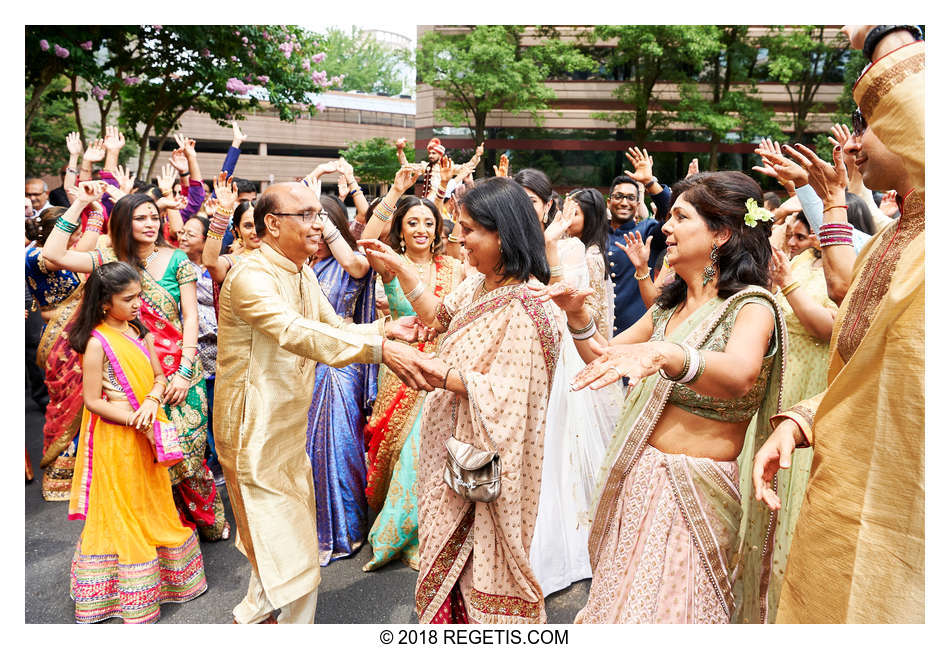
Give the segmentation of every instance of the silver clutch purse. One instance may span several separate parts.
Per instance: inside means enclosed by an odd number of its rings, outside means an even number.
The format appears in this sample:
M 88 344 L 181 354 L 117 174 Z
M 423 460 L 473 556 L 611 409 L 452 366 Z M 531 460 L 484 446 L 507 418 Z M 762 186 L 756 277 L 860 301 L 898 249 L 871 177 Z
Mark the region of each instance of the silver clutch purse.
M 445 483 L 454 491 L 467 500 L 478 502 L 492 502 L 499 497 L 501 486 L 501 474 L 500 457 L 496 450 L 485 451 L 451 437 L 444 442 L 447 452 L 443 478 Z

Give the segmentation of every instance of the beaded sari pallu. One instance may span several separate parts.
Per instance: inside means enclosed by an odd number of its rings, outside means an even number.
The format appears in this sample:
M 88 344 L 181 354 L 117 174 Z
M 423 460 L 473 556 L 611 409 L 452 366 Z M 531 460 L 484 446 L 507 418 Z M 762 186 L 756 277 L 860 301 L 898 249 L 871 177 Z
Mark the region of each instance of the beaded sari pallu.
M 156 463 L 148 438 L 129 427 L 108 421 L 84 410 L 69 510 L 69 518 L 86 520 L 73 560 L 70 577 L 70 594 L 76 603 L 77 622 L 97 622 L 110 617 L 120 617 L 127 622 L 155 622 L 159 616 L 159 605 L 168 602 L 183 602 L 195 598 L 206 590 L 203 561 L 195 533 L 180 522 L 172 496 L 168 470 Z M 152 369 L 143 342 L 134 340 L 101 324 L 94 333 L 121 363 L 118 374 L 123 374 L 135 396 L 141 401 L 152 386 Z
M 530 567 L 529 551 L 538 509 L 546 405 L 560 341 L 553 305 L 539 302 L 524 284 L 501 287 L 479 298 L 483 277 L 475 274 L 460 285 L 439 307 L 439 321 L 447 328 L 437 353 L 450 365 L 461 369 L 467 397 L 438 389 L 427 397 L 422 420 L 418 479 L 420 568 L 415 597 L 416 611 L 421 623 L 460 617 L 451 612 L 464 610 L 468 620 L 481 623 L 543 623 L 546 619 L 542 590 Z M 501 455 L 502 483 L 499 498 L 491 503 L 471 502 L 462 498 L 444 483 L 445 441 L 450 436 L 479 448 L 490 449 L 489 436 Z

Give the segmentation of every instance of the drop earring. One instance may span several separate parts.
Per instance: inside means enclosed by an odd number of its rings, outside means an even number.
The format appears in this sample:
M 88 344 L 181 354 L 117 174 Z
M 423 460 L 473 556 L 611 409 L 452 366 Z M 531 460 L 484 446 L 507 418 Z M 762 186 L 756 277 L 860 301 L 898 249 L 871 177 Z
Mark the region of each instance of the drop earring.
M 402 237 L 400 240 L 400 249 L 402 253 L 405 253 L 406 249 L 405 241 Z
M 703 270 L 703 286 L 705 286 L 716 276 L 719 257 L 719 248 L 717 244 L 713 243 L 710 255 L 710 264 L 706 265 Z

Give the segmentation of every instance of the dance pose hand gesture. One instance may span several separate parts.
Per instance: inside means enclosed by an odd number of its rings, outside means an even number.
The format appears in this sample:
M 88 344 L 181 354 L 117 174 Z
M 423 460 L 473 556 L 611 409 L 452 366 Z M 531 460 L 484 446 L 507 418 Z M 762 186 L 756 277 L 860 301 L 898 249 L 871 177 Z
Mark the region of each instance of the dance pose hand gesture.
M 623 250 L 635 268 L 636 274 L 641 276 L 645 273 L 649 271 L 649 258 L 653 236 L 649 236 L 644 243 L 640 231 L 635 231 L 634 236 L 627 233 L 624 234 L 625 245 L 617 241 L 616 245 Z
M 83 156 L 83 147 L 79 132 L 71 132 L 67 135 L 66 140 L 68 153 L 72 156 Z
M 752 169 L 772 178 L 778 179 L 790 194 L 794 194 L 796 189 L 808 183 L 808 174 L 803 168 L 782 154 L 780 145 L 769 139 L 763 139 L 753 152 L 762 158 L 763 166 L 754 166 Z
M 653 159 L 645 148 L 641 151 L 638 147 L 630 147 L 625 154 L 628 160 L 635 167 L 633 172 L 625 170 L 623 173 L 632 179 L 645 185 L 650 184 L 653 179 Z
M 507 177 L 509 169 L 509 159 L 506 154 L 502 154 L 500 157 L 498 166 L 493 166 L 496 177 Z
M 771 272 L 773 284 L 779 288 L 783 288 L 792 282 L 791 266 L 788 258 L 784 252 L 773 245 L 771 258 L 769 267 Z
M 688 172 L 687 170 L 686 179 L 693 175 L 699 173 L 699 163 L 698 158 L 693 158 L 690 163 L 688 167 Z
M 238 204 L 237 197 L 238 194 L 235 183 L 228 177 L 225 171 L 221 171 L 213 180 L 214 192 L 218 202 L 218 206 L 223 209 L 230 210 L 235 208 Z
M 367 257 L 376 261 L 380 262 L 386 271 L 398 276 L 401 271 L 405 271 L 406 267 L 402 257 L 392 249 L 389 245 L 378 239 L 359 239 L 358 244 L 363 247 Z
M 393 184 L 393 188 L 401 194 L 403 194 L 412 187 L 414 186 L 421 173 L 420 169 L 410 166 L 403 166 L 397 172 Z
M 121 165 L 118 165 L 114 176 L 119 184 L 119 189 L 126 194 L 130 193 L 134 185 L 134 174 L 130 167 L 128 170 Z
M 773 511 L 779 511 L 781 504 L 781 500 L 771 486 L 774 477 L 779 469 L 787 469 L 791 467 L 792 454 L 797 445 L 806 441 L 798 425 L 792 419 L 783 419 L 755 455 L 753 463 L 753 472 L 752 476 L 755 498 L 764 503 Z
M 844 205 L 847 182 L 847 174 L 843 158 L 842 147 L 838 144 L 833 151 L 833 158 L 834 166 L 819 158 L 817 154 L 807 147 L 801 144 L 796 144 L 794 149 L 787 146 L 783 147 L 785 152 L 799 162 L 808 174 L 808 182 L 826 204 L 831 203 L 838 205 Z
M 571 384 L 572 390 L 579 390 L 589 386 L 593 389 L 599 389 L 611 384 L 623 376 L 629 377 L 632 383 L 655 373 L 661 369 L 667 361 L 669 348 L 673 344 L 662 341 L 650 341 L 652 342 L 622 345 L 613 345 L 605 349 L 599 357 L 587 365 L 574 379 Z
M 83 161 L 86 163 L 91 163 L 100 162 L 105 159 L 106 153 L 106 149 L 102 139 L 98 139 L 91 142 L 83 155 Z

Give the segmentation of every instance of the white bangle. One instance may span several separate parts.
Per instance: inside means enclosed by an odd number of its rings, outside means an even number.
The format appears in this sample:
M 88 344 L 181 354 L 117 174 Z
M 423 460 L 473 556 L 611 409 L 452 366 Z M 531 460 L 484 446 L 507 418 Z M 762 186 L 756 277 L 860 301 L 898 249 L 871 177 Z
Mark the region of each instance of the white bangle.
M 425 289 L 424 282 L 419 281 L 415 287 L 405 296 L 409 302 L 413 302 L 417 299 L 424 293 Z
M 701 362 L 700 357 L 700 353 L 696 348 L 687 346 L 685 347 L 690 358 L 689 357 L 688 369 L 686 373 L 678 382 L 682 384 L 688 384 L 696 378 Z

